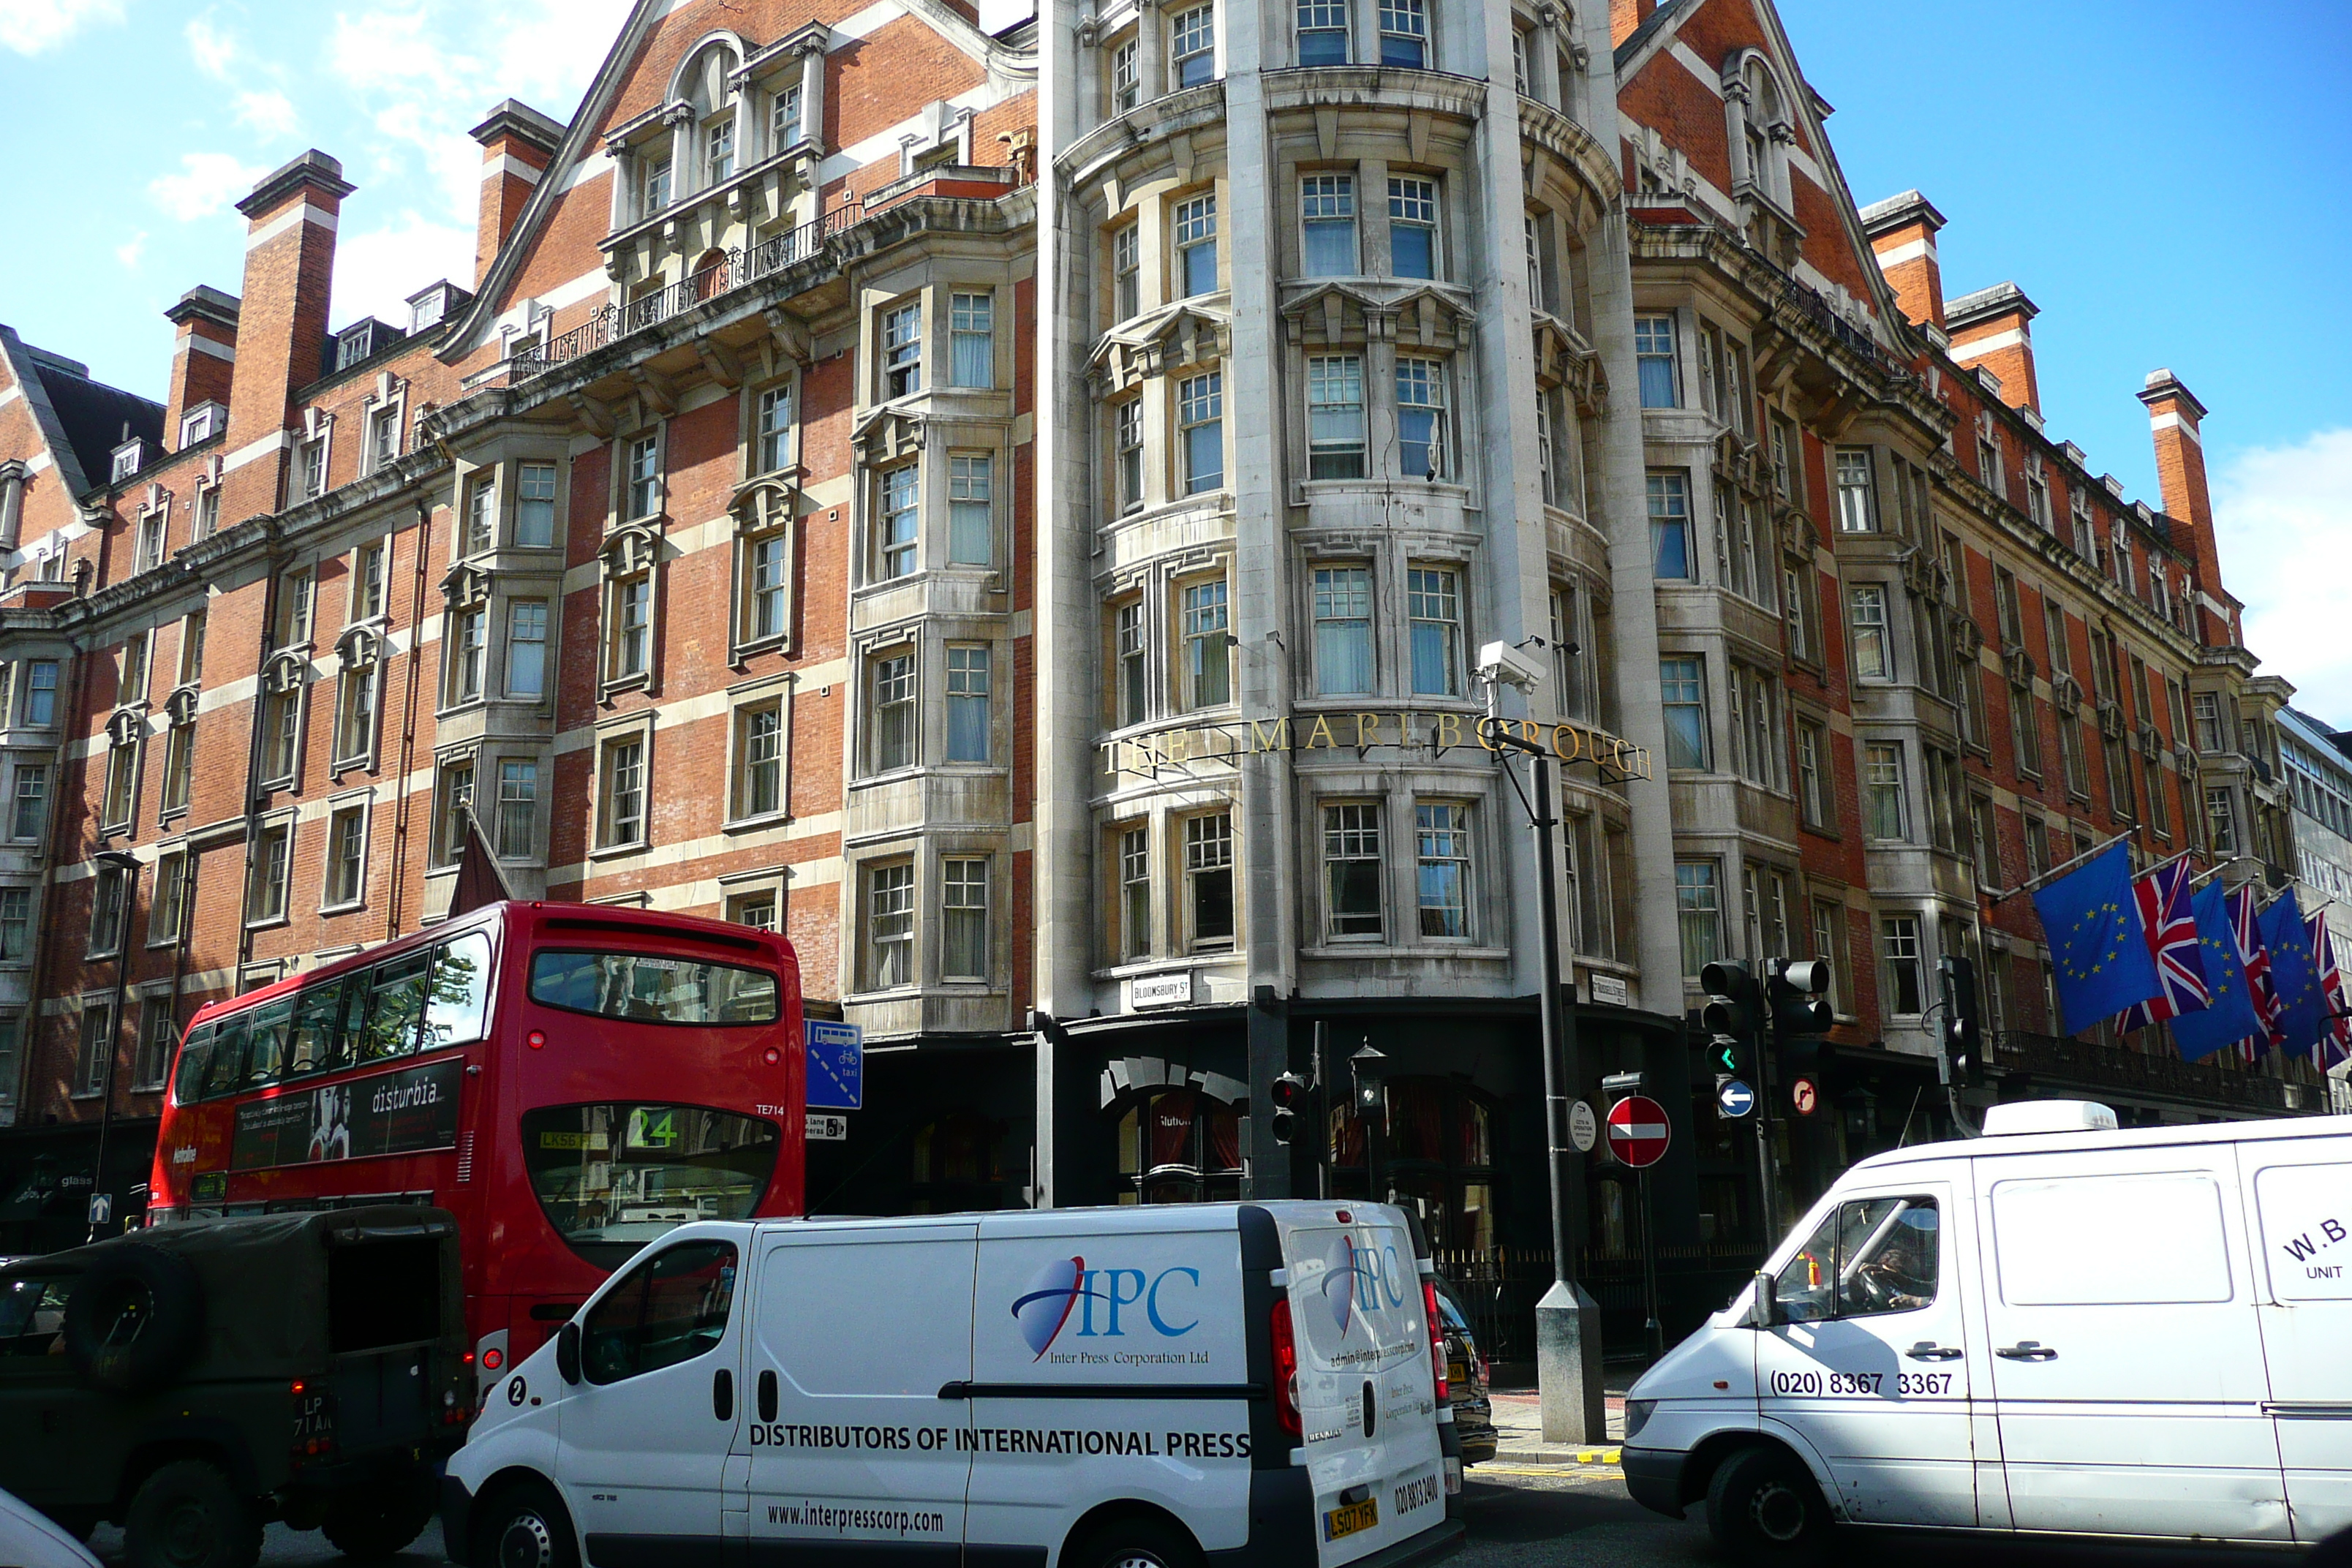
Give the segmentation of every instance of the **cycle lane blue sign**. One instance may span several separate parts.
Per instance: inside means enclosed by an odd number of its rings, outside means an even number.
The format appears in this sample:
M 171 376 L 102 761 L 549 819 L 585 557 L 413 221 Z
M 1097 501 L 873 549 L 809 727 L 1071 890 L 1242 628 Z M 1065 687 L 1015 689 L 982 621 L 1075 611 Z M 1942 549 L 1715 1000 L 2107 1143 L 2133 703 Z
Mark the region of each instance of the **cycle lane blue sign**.
M 807 1106 L 813 1110 L 862 1110 L 863 1054 L 862 1026 L 822 1020 L 804 1020 L 807 1070 Z

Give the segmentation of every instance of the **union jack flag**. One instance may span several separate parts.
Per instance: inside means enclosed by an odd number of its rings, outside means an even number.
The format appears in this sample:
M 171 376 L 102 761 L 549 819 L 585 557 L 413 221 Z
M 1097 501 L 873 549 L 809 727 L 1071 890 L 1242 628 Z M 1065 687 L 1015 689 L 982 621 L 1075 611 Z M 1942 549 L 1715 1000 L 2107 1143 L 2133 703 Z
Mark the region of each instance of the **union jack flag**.
M 2341 975 L 2324 910 L 2307 918 L 2306 924 L 2312 934 L 2315 967 L 2321 977 L 2322 997 L 2331 1016 L 2315 1048 L 2315 1062 L 2324 1072 L 2352 1057 L 2352 1020 L 2340 1016 L 2347 1010 Z
M 2280 1005 L 2272 978 L 2270 955 L 2259 930 L 2254 889 L 2245 885 L 2229 894 L 2231 922 L 2252 1002 L 2263 1026 L 2263 1032 L 2239 1042 L 2242 1058 L 2250 1064 L 2278 1042 L 2280 1033 L 2277 1018 Z
M 2208 1007 L 2211 1000 L 2200 948 L 2199 933 L 2189 901 L 2190 868 L 2184 858 L 2136 879 L 2131 886 L 2143 933 L 2156 967 L 2161 989 L 2158 996 L 2133 1005 L 2121 1016 L 2121 1028 L 2127 1032 Z

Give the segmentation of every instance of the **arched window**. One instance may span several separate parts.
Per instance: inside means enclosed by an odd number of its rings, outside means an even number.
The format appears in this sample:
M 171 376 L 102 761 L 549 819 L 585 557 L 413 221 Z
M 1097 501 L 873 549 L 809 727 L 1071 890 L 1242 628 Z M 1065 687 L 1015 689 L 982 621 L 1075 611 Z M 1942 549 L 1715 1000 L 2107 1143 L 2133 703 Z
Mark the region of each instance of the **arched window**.
M 1119 1171 L 1132 1193 L 1122 1192 L 1119 1201 L 1150 1204 L 1234 1200 L 1240 1196 L 1241 1161 L 1238 1114 L 1234 1104 L 1190 1086 L 1139 1089 L 1118 1109 Z
M 739 98 L 733 79 L 741 57 L 730 40 L 713 40 L 692 56 L 679 77 L 679 94 L 691 110 L 685 129 L 691 137 L 692 187 L 708 189 L 733 177 L 740 162 Z
M 1726 109 L 1736 160 L 1735 186 L 1743 182 L 1767 201 L 1786 212 L 1791 205 L 1787 167 L 1788 149 L 1795 136 L 1788 100 L 1773 69 L 1759 52 L 1750 49 L 1737 59 L 1726 74 Z

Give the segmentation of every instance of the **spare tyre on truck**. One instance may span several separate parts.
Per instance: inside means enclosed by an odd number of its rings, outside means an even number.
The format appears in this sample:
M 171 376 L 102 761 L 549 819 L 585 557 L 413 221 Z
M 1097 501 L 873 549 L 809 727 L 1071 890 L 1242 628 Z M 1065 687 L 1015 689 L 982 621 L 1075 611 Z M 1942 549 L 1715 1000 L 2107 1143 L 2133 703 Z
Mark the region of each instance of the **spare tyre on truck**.
M 333 1211 L 244 1217 L 148 1231 L 0 1268 L 0 1486 L 80 1534 L 105 1520 L 122 1524 L 130 1568 L 251 1568 L 267 1521 L 320 1530 L 347 1556 L 382 1560 L 405 1548 L 432 1521 L 436 1465 L 462 1441 L 470 1397 L 456 1223 L 445 1210 L 377 1204 Z

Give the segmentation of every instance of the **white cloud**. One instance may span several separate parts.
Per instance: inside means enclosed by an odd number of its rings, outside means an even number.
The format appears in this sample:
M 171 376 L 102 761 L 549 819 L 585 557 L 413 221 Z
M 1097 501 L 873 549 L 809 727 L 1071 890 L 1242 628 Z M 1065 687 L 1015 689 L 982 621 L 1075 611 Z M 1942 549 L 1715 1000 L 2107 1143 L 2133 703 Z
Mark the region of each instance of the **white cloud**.
M 122 19 L 122 0 L 0 0 L 0 47 L 28 57 L 61 44 L 87 24 L 119 24 Z
M 332 291 L 332 320 L 340 325 L 369 315 L 404 328 L 407 322 L 406 297 L 444 277 L 470 288 L 474 263 L 475 227 L 437 222 L 412 211 L 402 213 L 392 224 L 359 233 L 347 229 L 339 237 Z
M 2299 688 L 2295 704 L 2340 726 L 2352 724 L 2352 641 L 2344 632 L 2345 583 L 2352 580 L 2352 427 L 2319 432 L 2293 446 L 2248 449 L 2230 457 L 2214 478 L 2216 524 L 2226 585 L 2244 605 L 2244 641 L 2268 672 L 2282 675 Z
M 269 170 L 265 166 L 247 166 L 231 154 L 220 153 L 192 153 L 181 154 L 181 173 L 159 176 L 149 183 L 148 193 L 163 213 L 183 222 L 195 221 L 224 210 L 231 201 L 242 196 Z
M 295 136 L 299 127 L 299 116 L 292 101 L 282 92 L 270 89 L 240 91 L 234 97 L 232 108 L 236 121 L 265 138 L 280 138 Z
M 126 270 L 137 271 L 142 264 L 147 241 L 149 237 L 147 231 L 140 230 L 129 240 L 115 248 L 114 254 L 119 262 Z
M 230 79 L 231 68 L 238 58 L 239 49 L 234 35 L 214 27 L 209 12 L 190 20 L 184 30 L 193 60 L 203 74 L 225 83 Z
M 629 0 L 517 0 L 489 7 L 464 0 L 381 0 L 336 14 L 322 53 L 329 75 L 340 80 L 384 140 L 371 152 L 377 184 L 416 175 L 438 192 L 443 217 L 452 224 L 471 225 L 479 202 L 480 150 L 466 133 L 495 103 L 513 96 L 559 118 L 572 112 L 629 12 Z

